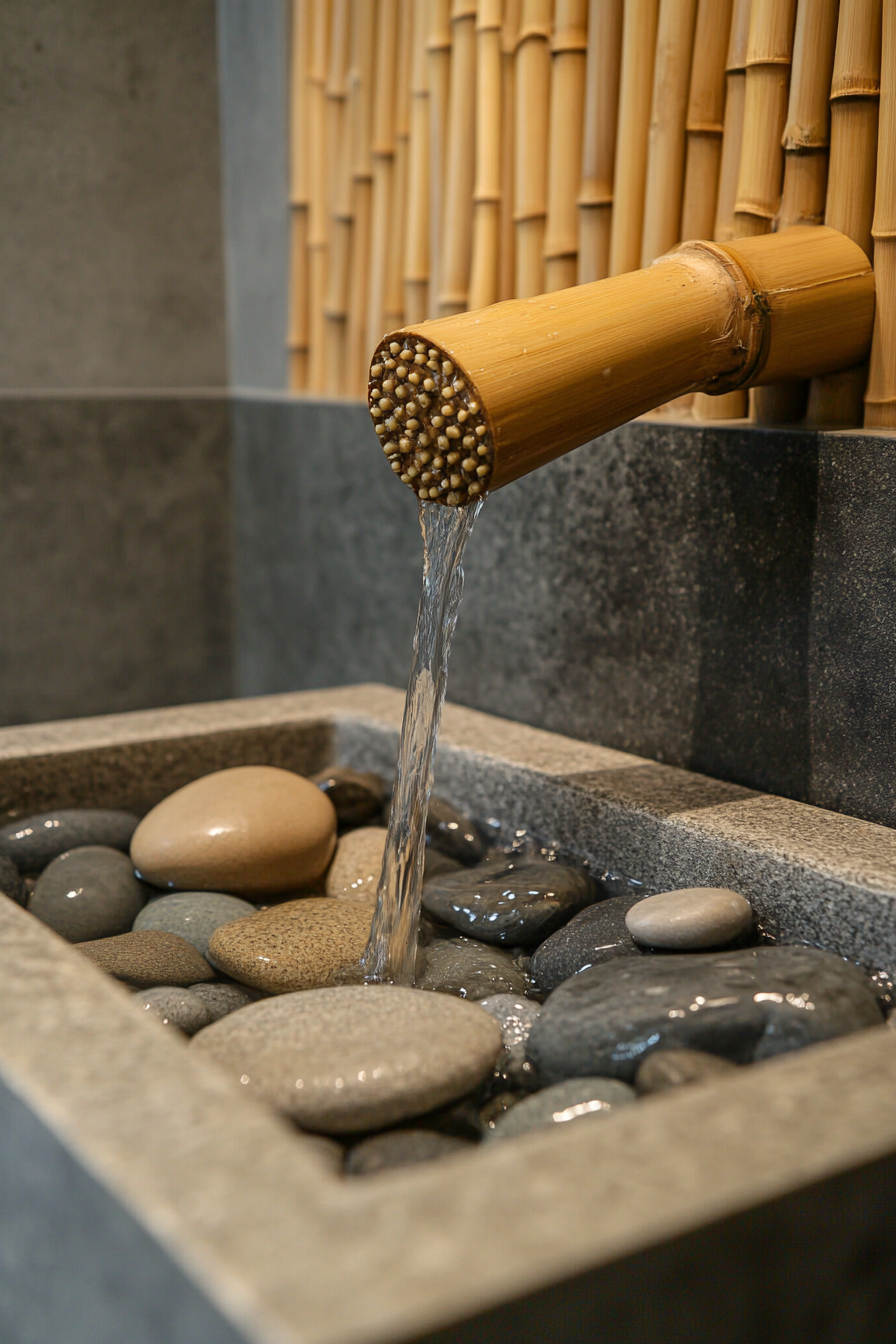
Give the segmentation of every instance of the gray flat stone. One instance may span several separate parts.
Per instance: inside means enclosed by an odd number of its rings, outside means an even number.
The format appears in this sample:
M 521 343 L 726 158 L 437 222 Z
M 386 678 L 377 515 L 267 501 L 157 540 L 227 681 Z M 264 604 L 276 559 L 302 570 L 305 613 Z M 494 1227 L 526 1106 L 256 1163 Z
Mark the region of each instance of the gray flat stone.
M 532 1028 L 540 1013 L 539 1005 L 530 1000 L 517 995 L 499 994 L 479 1001 L 479 1006 L 497 1021 L 501 1029 L 504 1049 L 496 1064 L 496 1072 L 509 1086 L 530 1089 L 535 1085 L 534 1069 L 526 1057 L 527 1042 Z
M 198 983 L 189 987 L 191 993 L 204 1003 L 210 1015 L 209 1021 L 214 1022 L 256 1000 L 258 996 L 256 992 L 237 985 L 207 984 Z
M 554 863 L 528 859 L 521 861 L 508 860 L 505 864 L 490 864 L 435 878 L 425 882 L 422 905 L 432 916 L 468 935 L 495 945 L 535 947 L 596 898 L 596 886 L 585 870 Z
M 630 909 L 626 916 L 626 927 L 638 943 L 650 947 L 680 951 L 693 951 L 722 946 L 751 933 L 753 922 L 753 910 L 749 902 L 737 892 L 724 888 L 702 887 L 681 889 L 657 894 L 647 898 Z
M 161 930 L 179 935 L 194 945 L 203 957 L 207 956 L 209 939 L 216 929 L 223 925 L 256 913 L 257 907 L 239 898 L 222 893 L 204 892 L 184 892 L 163 896 L 151 901 L 142 909 L 133 923 L 133 929 Z
M 407 1128 L 389 1131 L 369 1137 L 354 1146 L 348 1154 L 345 1165 L 346 1174 L 355 1176 L 371 1174 L 391 1168 L 412 1165 L 435 1160 L 469 1150 L 475 1146 L 471 1141 L 432 1130 Z
M 71 850 L 55 858 L 40 875 L 28 902 L 30 912 L 62 936 L 75 943 L 104 938 L 128 932 L 144 905 L 150 890 L 136 877 L 129 856 L 115 849 L 97 844 Z
M 161 1021 L 163 1025 L 175 1028 L 190 1036 L 203 1027 L 208 1026 L 213 1020 L 208 1007 L 198 995 L 188 988 L 168 986 L 158 986 L 147 990 L 139 990 L 133 995 L 138 1008 Z
M 435 939 L 419 951 L 416 981 L 418 988 L 475 1000 L 499 994 L 525 995 L 529 985 L 525 972 L 506 951 L 463 937 L 446 939 Z
M 545 1084 L 576 1076 L 607 1075 L 631 1081 L 642 1059 L 653 1049 L 697 1048 L 744 1064 L 882 1023 L 883 1015 L 874 987 L 864 972 L 834 954 L 805 946 L 765 947 L 722 953 L 623 958 L 583 971 L 559 987 L 548 999 L 529 1037 L 528 1056 Z
M 66 851 L 86 846 L 103 846 L 127 852 L 132 835 L 138 824 L 138 817 L 128 812 L 102 809 L 70 808 L 40 813 L 18 820 L 0 829 L 0 852 L 13 860 L 20 872 L 37 872 Z
M 619 896 L 591 905 L 579 913 L 564 927 L 545 940 L 534 952 L 530 965 L 530 975 L 541 990 L 552 990 L 572 976 L 591 967 L 619 957 L 640 956 L 641 952 L 626 926 L 626 913 L 638 902 L 633 896 Z
M 638 1068 L 634 1080 L 635 1088 L 639 1095 L 645 1095 L 666 1090 L 670 1088 L 711 1080 L 737 1071 L 738 1065 L 727 1059 L 698 1050 L 678 1049 L 674 1050 L 656 1050 L 646 1056 Z
M 602 1077 L 585 1077 L 567 1080 L 553 1085 L 521 1101 L 498 1117 L 485 1134 L 486 1142 L 513 1137 L 542 1128 L 595 1116 L 607 1117 L 616 1109 L 634 1102 L 637 1096 L 632 1088 L 614 1078 Z

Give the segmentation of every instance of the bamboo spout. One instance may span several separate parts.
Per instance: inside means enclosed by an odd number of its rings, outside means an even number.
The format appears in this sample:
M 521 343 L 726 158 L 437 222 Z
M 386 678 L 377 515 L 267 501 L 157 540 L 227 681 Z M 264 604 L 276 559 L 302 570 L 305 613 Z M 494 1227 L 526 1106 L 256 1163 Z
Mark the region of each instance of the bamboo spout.
M 874 311 L 874 279 L 869 261 L 856 242 L 828 227 L 798 227 L 729 243 L 687 242 L 642 270 L 530 299 L 516 300 L 399 330 L 380 341 L 371 369 L 369 403 L 377 434 L 394 472 L 421 497 L 456 506 L 501 487 L 633 417 L 691 391 L 717 393 L 833 371 L 859 362 L 870 348 Z

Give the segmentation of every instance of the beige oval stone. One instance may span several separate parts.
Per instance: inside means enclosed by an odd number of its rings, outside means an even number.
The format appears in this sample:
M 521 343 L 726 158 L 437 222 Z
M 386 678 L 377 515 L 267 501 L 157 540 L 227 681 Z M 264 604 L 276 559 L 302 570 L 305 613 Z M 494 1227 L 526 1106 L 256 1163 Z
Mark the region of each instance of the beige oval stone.
M 258 1002 L 197 1033 L 190 1047 L 212 1060 L 249 1091 L 253 1091 L 310 1130 L 338 1134 L 377 1129 L 423 1113 L 465 1095 L 490 1072 L 501 1049 L 501 1032 L 496 1022 L 474 1004 L 394 985 L 335 987 Z
M 730 889 L 692 888 L 661 893 L 638 902 L 626 913 L 625 922 L 634 939 L 647 946 L 672 950 L 697 950 L 723 945 L 748 932 L 752 926 L 752 907 L 744 897 Z
M 322 878 L 336 845 L 336 815 L 332 803 L 312 782 L 290 771 L 270 766 L 247 766 L 227 769 L 204 776 L 177 790 L 152 809 L 136 828 L 131 844 L 131 859 L 140 875 L 159 886 L 183 890 L 213 890 L 248 896 L 272 896 L 311 886 Z
M 380 827 L 363 827 L 345 834 L 339 839 L 333 861 L 326 877 L 326 895 L 333 898 L 352 902 L 370 902 L 375 900 L 382 867 L 387 829 Z
M 244 984 L 276 994 L 313 989 L 332 984 L 335 973 L 347 966 L 358 963 L 366 948 L 374 907 L 320 897 L 308 897 L 280 905 L 217 928 L 209 941 L 208 959 L 222 971 Z

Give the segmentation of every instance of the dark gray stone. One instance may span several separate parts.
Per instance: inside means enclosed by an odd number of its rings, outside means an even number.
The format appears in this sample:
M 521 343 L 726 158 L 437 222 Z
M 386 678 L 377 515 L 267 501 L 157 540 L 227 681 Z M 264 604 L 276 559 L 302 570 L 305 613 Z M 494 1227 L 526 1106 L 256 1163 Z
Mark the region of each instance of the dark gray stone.
M 214 1020 L 208 1006 L 202 998 L 189 989 L 169 986 L 158 986 L 147 990 L 138 990 L 134 996 L 137 1007 L 161 1021 L 163 1025 L 171 1027 L 191 1036 Z
M 28 894 L 26 886 L 14 862 L 0 853 L 0 892 L 18 904 L 23 905 L 27 904 Z
M 546 1127 L 596 1116 L 607 1117 L 615 1110 L 636 1101 L 636 1094 L 632 1088 L 612 1077 L 585 1077 L 570 1079 L 550 1086 L 526 1098 L 497 1117 L 485 1134 L 486 1141 L 505 1139 Z
M 474 1146 L 469 1140 L 428 1129 L 399 1129 L 374 1135 L 355 1145 L 348 1154 L 345 1165 L 346 1173 L 354 1176 L 371 1174 L 388 1168 L 406 1166 L 434 1160 L 468 1150 Z
M 434 878 L 464 870 L 464 865 L 428 845 L 425 850 L 424 865 L 424 882 Z
M 646 1056 L 638 1067 L 634 1080 L 635 1089 L 640 1096 L 667 1090 L 671 1088 L 711 1080 L 737 1071 L 738 1066 L 731 1061 L 702 1051 L 686 1049 L 655 1050 Z
M 423 893 L 423 905 L 431 916 L 486 943 L 517 947 L 535 947 L 596 898 L 596 886 L 584 869 L 575 869 L 560 864 L 526 860 L 485 866 L 427 880 Z
M 332 767 L 313 776 L 313 780 L 329 798 L 336 810 L 339 827 L 359 827 L 371 822 L 381 814 L 386 793 L 386 784 L 381 776 L 372 772 L 362 773 L 346 767 Z
M 27 906 L 32 914 L 71 942 L 79 943 L 107 938 L 128 932 L 146 900 L 148 888 L 136 878 L 129 857 L 117 850 L 101 846 L 86 846 L 68 852 L 53 860 L 38 879 Z
M 431 941 L 418 952 L 417 988 L 451 994 L 473 1000 L 477 1000 L 500 994 L 525 995 L 529 982 L 525 973 L 506 951 L 463 937 Z
M 474 822 L 445 800 L 434 795 L 429 799 L 426 827 L 428 844 L 447 856 L 467 866 L 473 865 L 481 861 L 485 854 L 485 844 Z
M 632 1081 L 643 1058 L 653 1049 L 696 1049 L 747 1064 L 884 1022 L 876 990 L 864 972 L 832 953 L 804 946 L 758 947 L 735 952 L 623 958 L 582 971 L 551 994 L 529 1036 L 528 1055 L 542 1081 L 548 1084 L 570 1077 L 604 1075 Z
M 617 896 L 590 906 L 580 912 L 564 927 L 553 934 L 536 949 L 530 964 L 530 974 L 540 989 L 550 991 L 572 976 L 591 967 L 616 958 L 642 955 L 642 951 L 634 941 L 625 923 L 625 914 L 639 899 L 631 896 Z
M 138 818 L 130 812 L 98 809 L 75 808 L 50 811 L 22 818 L 0 829 L 0 854 L 9 857 L 23 874 L 37 872 L 66 851 L 85 846 L 103 846 L 128 853 L 132 835 L 138 824 Z
M 176 934 L 193 944 L 203 957 L 207 955 L 209 939 L 214 931 L 223 925 L 256 913 L 257 907 L 237 897 L 217 892 L 179 892 L 153 899 L 139 913 L 133 923 L 133 930 L 161 930 Z

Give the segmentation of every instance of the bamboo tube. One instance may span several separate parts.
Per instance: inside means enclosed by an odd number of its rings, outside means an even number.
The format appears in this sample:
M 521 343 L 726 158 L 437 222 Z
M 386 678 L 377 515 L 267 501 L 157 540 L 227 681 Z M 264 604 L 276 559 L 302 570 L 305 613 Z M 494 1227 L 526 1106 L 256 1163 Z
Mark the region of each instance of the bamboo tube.
M 475 169 L 476 0 L 452 0 L 451 17 L 451 60 L 442 234 L 442 258 L 438 307 L 440 315 L 449 316 L 466 310 L 472 246 L 473 193 Z
M 309 207 L 307 240 L 309 299 L 309 340 L 308 389 L 315 392 L 323 391 L 326 379 L 325 321 L 324 310 L 327 282 L 330 198 L 326 135 L 326 86 L 332 0 L 314 0 L 312 6 L 309 62 L 306 76 L 309 179 Z
M 557 0 L 552 42 L 548 161 L 547 212 L 544 252 L 546 292 L 567 288 L 577 283 L 578 233 L 577 195 L 580 183 L 582 155 L 587 43 L 588 0 Z
M 515 266 L 516 262 L 514 210 L 515 130 L 515 55 L 521 20 L 522 0 L 504 0 L 504 19 L 502 29 L 502 129 L 501 192 L 499 252 L 499 299 L 513 298 L 515 288 Z
M 524 298 L 542 293 L 544 289 L 544 245 L 547 208 L 547 163 L 549 124 L 552 0 L 523 0 L 520 29 L 516 53 L 514 214 L 516 253 L 515 295 Z
M 581 185 L 579 194 L 578 283 L 587 283 L 609 276 L 613 189 L 619 96 L 623 17 L 623 0 L 590 0 Z
M 470 308 L 483 308 L 499 299 L 499 259 L 502 179 L 501 170 L 503 100 L 502 93 L 503 60 L 502 49 L 502 32 L 503 20 L 501 0 L 479 0 L 476 22 L 476 137 L 473 236 L 468 302 Z
M 845 233 L 871 254 L 871 227 L 874 207 L 881 67 L 881 0 L 841 0 L 839 15 L 830 108 L 830 150 L 825 223 Z M 861 367 L 814 380 L 810 389 L 806 421 L 812 427 L 854 428 L 863 422 L 866 370 Z
M 443 210 L 450 84 L 451 50 L 451 0 L 428 0 L 427 69 L 429 88 L 430 126 L 430 267 L 429 310 L 433 313 L 437 312 L 441 283 Z
M 362 395 L 366 385 L 368 342 L 368 284 L 370 251 L 372 175 L 371 158 L 371 135 L 374 38 L 374 7 L 369 0 L 352 0 L 351 50 L 349 84 L 349 127 L 352 173 L 352 223 L 347 335 L 347 370 L 346 391 L 351 395 Z
M 864 423 L 867 428 L 896 429 L 896 3 L 892 0 L 883 0 L 883 35 L 880 94 L 879 144 L 876 175 L 876 193 L 873 229 L 877 303 L 868 388 L 866 393 Z
M 641 251 L 641 265 L 645 266 L 679 242 L 684 178 L 686 121 L 697 0 L 661 0 L 657 28 Z
M 396 69 L 398 25 L 398 0 L 376 0 L 376 22 L 371 150 L 372 172 L 372 185 L 368 296 L 368 349 L 377 343 L 385 328 L 387 277 L 384 261 L 388 252 L 393 221 L 393 185 Z
M 624 10 L 613 205 L 611 228 L 609 272 L 612 276 L 636 269 L 640 261 L 655 50 L 659 0 L 625 0 Z
M 695 26 L 686 118 L 686 163 L 681 216 L 680 235 L 683 239 L 711 237 L 714 231 L 723 140 L 726 85 L 726 57 L 729 44 L 733 0 L 699 0 Z
M 688 243 L 638 272 L 407 329 L 384 338 L 375 355 L 369 399 L 377 431 L 395 474 L 417 492 L 454 506 L 507 483 L 657 404 L 697 387 L 734 387 L 799 377 L 857 362 L 870 346 L 874 314 L 874 277 L 868 260 L 854 242 L 831 229 L 805 227 L 728 244 Z M 432 398 L 417 394 L 421 373 L 435 384 Z M 414 403 L 413 426 L 407 426 L 408 398 Z M 418 355 L 423 366 L 411 384 Z
M 328 74 L 325 89 L 326 135 L 326 157 L 330 172 L 328 212 L 330 224 L 327 281 L 323 312 L 324 322 L 323 345 L 323 390 L 329 395 L 340 395 L 347 387 L 346 333 L 350 271 L 352 211 L 351 170 L 351 150 L 347 124 L 348 81 L 350 52 L 350 0 L 332 0 Z
M 407 221 L 407 199 L 409 171 L 410 107 L 410 78 L 412 49 L 414 0 L 399 0 L 396 63 L 396 83 L 394 107 L 395 123 L 393 133 L 394 147 L 390 235 L 385 257 L 380 259 L 380 264 L 386 263 L 385 313 L 385 327 L 393 328 L 405 322 L 404 309 L 403 260 Z
M 769 232 L 779 209 L 783 175 L 783 152 L 781 141 L 787 114 L 789 74 L 792 55 L 796 0 L 753 0 L 748 44 L 743 136 L 735 208 L 735 237 L 746 237 Z
M 290 268 L 287 341 L 288 357 L 288 387 L 294 391 L 304 390 L 307 385 L 308 365 L 308 260 L 307 245 L 309 201 L 307 123 L 307 95 L 306 72 L 310 42 L 311 0 L 293 0 L 291 15 L 289 187 Z
M 427 57 L 428 15 L 426 6 L 418 1 L 413 5 L 410 83 L 410 123 L 406 234 L 404 256 L 404 304 L 406 322 L 413 323 L 425 320 L 428 313 L 430 226 L 429 91 Z

